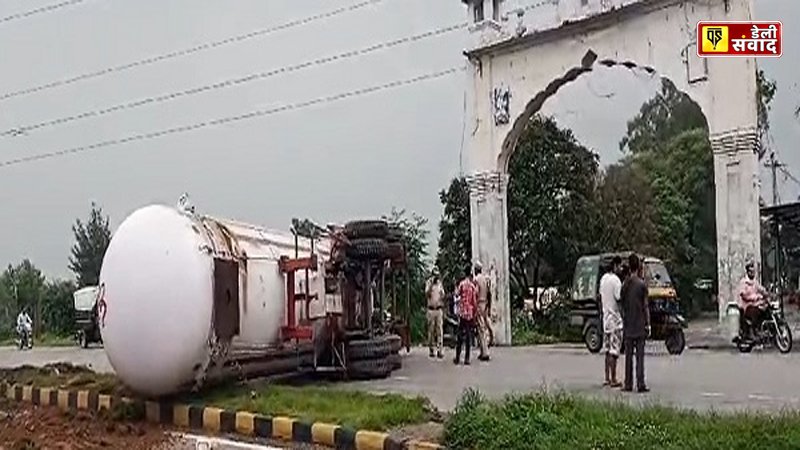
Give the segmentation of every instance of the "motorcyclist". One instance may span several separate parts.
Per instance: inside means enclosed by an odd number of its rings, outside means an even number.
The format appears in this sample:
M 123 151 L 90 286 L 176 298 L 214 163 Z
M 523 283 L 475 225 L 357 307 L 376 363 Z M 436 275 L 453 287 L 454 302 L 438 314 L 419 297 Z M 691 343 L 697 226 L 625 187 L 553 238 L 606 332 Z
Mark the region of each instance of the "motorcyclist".
M 765 315 L 769 305 L 767 301 L 768 293 L 766 290 L 756 279 L 755 263 L 752 261 L 747 261 L 745 268 L 745 275 L 740 282 L 739 287 L 739 306 L 742 313 L 742 325 L 744 325 L 748 334 L 752 337 L 754 331 L 758 326 Z
M 27 333 L 29 337 L 32 329 L 32 321 L 27 311 L 27 306 L 20 311 L 17 317 L 17 331 L 20 337 L 22 337 L 23 333 Z M 28 346 L 30 346 L 30 342 L 28 339 Z

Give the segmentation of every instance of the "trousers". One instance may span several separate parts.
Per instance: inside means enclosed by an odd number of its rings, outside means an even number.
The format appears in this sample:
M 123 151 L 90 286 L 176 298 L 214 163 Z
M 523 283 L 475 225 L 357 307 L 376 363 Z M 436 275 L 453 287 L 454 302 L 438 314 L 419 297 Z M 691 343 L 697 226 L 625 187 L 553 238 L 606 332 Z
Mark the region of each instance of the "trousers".
M 488 356 L 489 330 L 488 310 L 488 306 L 486 302 L 479 302 L 478 304 L 476 321 L 477 329 L 477 339 L 480 350 L 480 356 Z
M 459 324 L 456 348 L 456 352 L 455 361 L 457 362 L 460 360 L 462 345 L 465 347 L 464 363 L 468 363 L 470 360 L 470 353 L 473 336 L 473 331 L 475 324 L 475 320 L 471 319 L 459 318 Z
M 427 328 L 428 346 L 431 352 L 433 352 L 434 348 L 439 352 L 441 352 L 443 347 L 443 311 L 440 309 L 436 310 L 428 309 L 427 314 Z
M 637 389 L 645 387 L 645 372 L 644 359 L 645 337 L 637 338 L 631 338 L 625 337 L 625 370 L 624 389 L 633 389 L 634 357 L 636 361 L 636 379 Z

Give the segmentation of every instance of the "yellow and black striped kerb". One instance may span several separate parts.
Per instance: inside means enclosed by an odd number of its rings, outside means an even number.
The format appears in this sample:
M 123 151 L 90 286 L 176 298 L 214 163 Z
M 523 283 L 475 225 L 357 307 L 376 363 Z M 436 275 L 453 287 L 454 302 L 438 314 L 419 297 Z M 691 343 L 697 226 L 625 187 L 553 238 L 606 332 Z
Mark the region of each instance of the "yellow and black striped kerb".
M 311 423 L 287 417 L 271 417 L 245 412 L 232 412 L 217 408 L 155 401 L 145 401 L 102 394 L 95 391 L 81 391 L 14 385 L 0 382 L 0 393 L 11 400 L 28 402 L 45 406 L 56 406 L 63 410 L 72 409 L 95 411 L 108 410 L 124 403 L 142 411 L 146 420 L 150 422 L 223 434 L 232 434 L 302 443 L 322 445 L 341 450 L 439 450 L 444 448 L 440 445 L 417 441 L 399 441 L 384 433 L 351 429 L 328 423 Z

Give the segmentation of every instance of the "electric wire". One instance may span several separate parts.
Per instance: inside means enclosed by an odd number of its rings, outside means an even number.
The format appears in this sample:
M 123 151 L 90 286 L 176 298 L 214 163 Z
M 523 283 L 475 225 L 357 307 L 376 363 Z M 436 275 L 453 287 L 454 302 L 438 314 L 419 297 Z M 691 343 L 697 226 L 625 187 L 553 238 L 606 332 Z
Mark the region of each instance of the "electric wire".
M 264 72 L 250 74 L 229 79 L 223 81 L 174 92 L 121 103 L 101 109 L 88 111 L 77 114 L 13 128 L 0 133 L 3 136 L 20 136 L 37 129 L 55 126 L 89 118 L 102 116 L 143 106 L 165 102 L 216 90 L 228 88 L 262 80 L 279 75 L 286 74 L 357 57 L 403 45 L 436 37 L 459 30 L 465 29 L 469 25 L 468 21 L 449 26 L 368 46 L 364 48 L 344 52 L 288 66 L 281 67 Z
M 353 90 L 333 95 L 320 97 L 310 100 L 266 109 L 256 110 L 233 116 L 228 116 L 211 120 L 146 133 L 138 134 L 123 138 L 109 140 L 87 145 L 31 155 L 0 161 L 0 168 L 7 167 L 96 150 L 103 148 L 127 144 L 134 142 L 150 140 L 176 134 L 183 134 L 214 126 L 232 123 L 306 108 L 317 105 L 330 103 L 351 98 L 440 78 L 465 70 L 465 66 L 459 66 L 410 78 Z
M 119 65 L 108 67 L 103 69 L 82 74 L 15 91 L 4 93 L 0 96 L 0 102 L 6 101 L 12 98 L 27 95 L 108 75 L 181 57 L 267 35 L 273 33 L 341 15 L 383 2 L 385 0 L 366 0 L 361 2 L 304 18 L 230 37 L 220 40 L 209 42 L 183 49 L 148 57 Z
M 24 12 L 14 14 L 0 18 L 0 24 L 5 24 L 5 23 L 26 18 L 43 13 L 50 12 L 67 7 L 79 4 L 84 2 L 87 0 L 68 0 L 58 3 L 51 4 Z

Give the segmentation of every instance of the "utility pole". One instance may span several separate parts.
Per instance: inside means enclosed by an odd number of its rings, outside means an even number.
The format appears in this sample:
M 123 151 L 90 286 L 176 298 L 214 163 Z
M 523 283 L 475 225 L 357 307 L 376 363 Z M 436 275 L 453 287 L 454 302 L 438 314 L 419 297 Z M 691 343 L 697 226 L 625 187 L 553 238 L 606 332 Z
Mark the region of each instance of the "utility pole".
M 775 282 L 777 284 L 781 310 L 783 313 L 783 291 L 782 260 L 782 249 L 780 231 L 780 226 L 777 217 L 773 216 L 774 226 L 775 252 L 775 264 L 774 268 L 775 274 Z M 771 169 L 772 179 L 773 201 L 771 206 L 777 206 L 779 203 L 779 199 L 777 179 L 777 170 L 787 166 L 777 160 L 774 151 L 771 150 L 769 160 L 765 163 L 765 167 Z
M 773 150 L 770 154 L 769 160 L 765 163 L 765 167 L 771 169 L 772 181 L 772 186 L 773 198 L 772 205 L 774 206 L 779 203 L 779 198 L 777 180 L 777 171 L 787 165 L 782 163 L 776 159 L 775 153 Z

